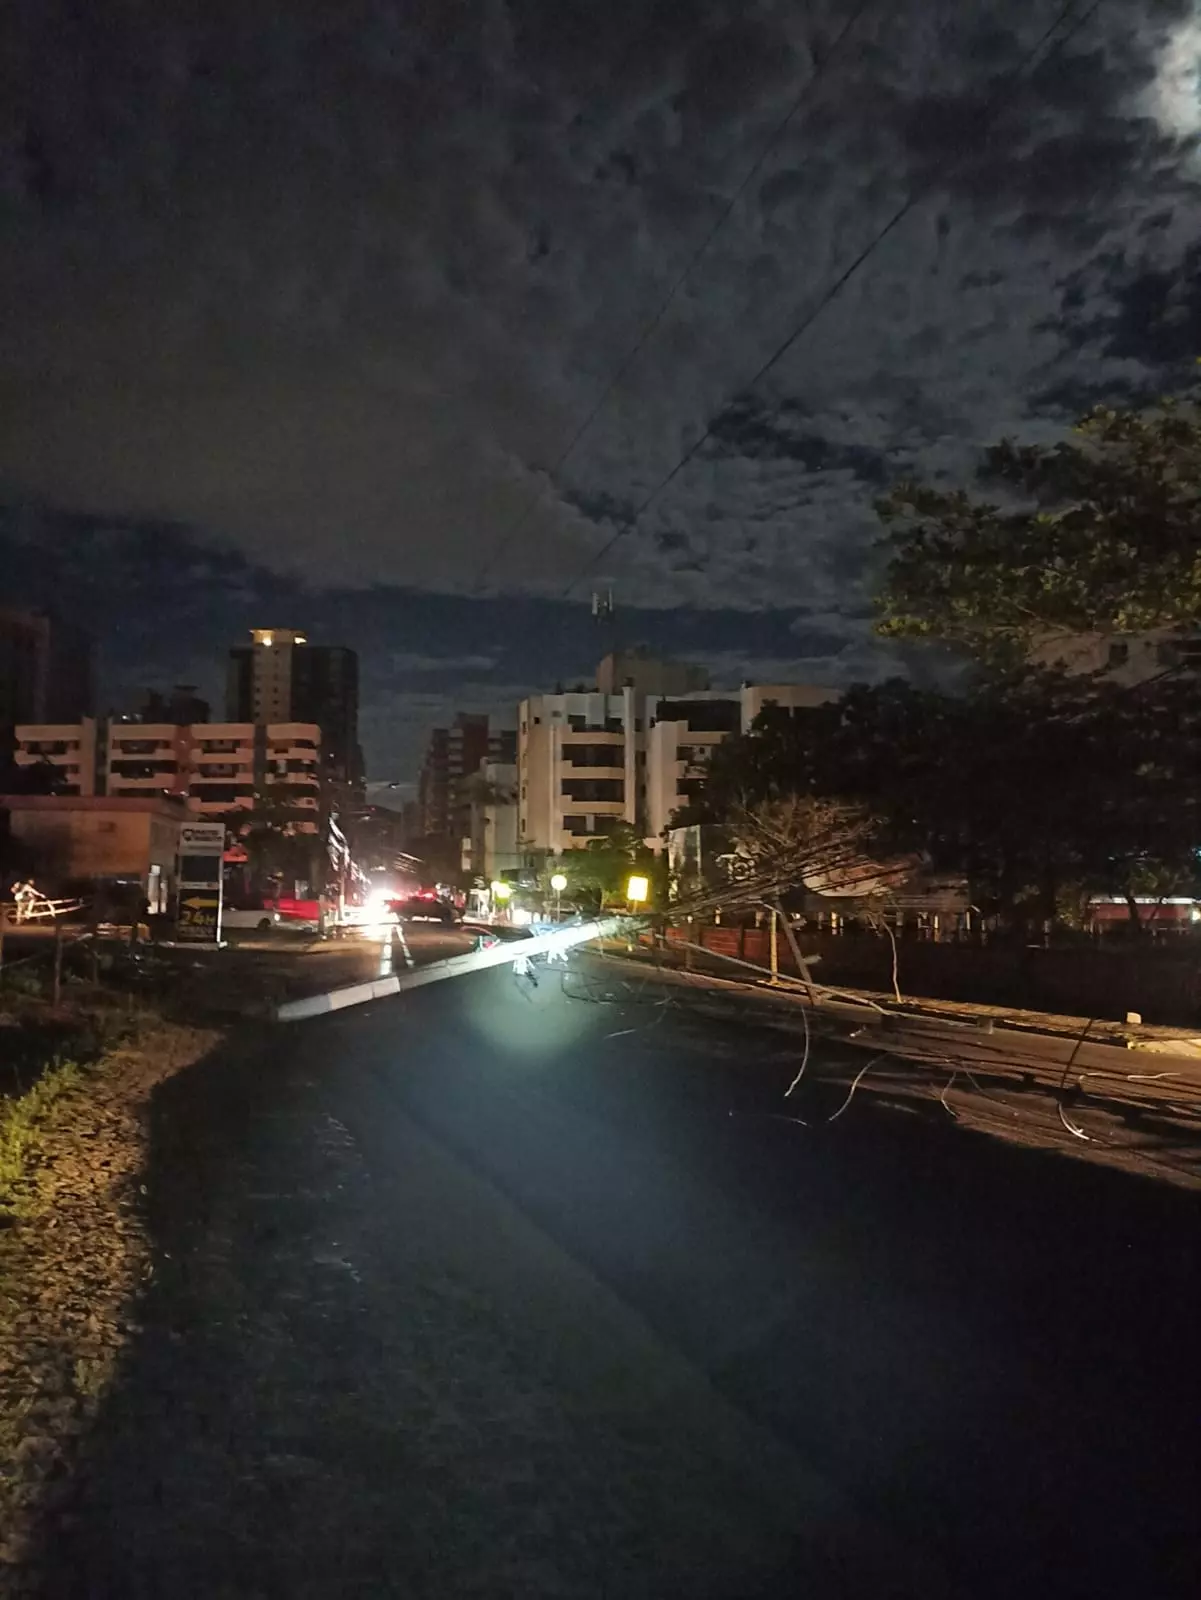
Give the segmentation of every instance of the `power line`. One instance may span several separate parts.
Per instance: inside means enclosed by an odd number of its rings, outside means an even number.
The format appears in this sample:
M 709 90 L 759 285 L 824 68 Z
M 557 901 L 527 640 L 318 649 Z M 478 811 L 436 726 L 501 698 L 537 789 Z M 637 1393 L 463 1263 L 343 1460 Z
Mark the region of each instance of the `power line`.
M 736 394 L 750 391 L 788 353 L 884 241 L 936 184 L 933 177 L 915 189 L 823 294 L 813 308 L 797 323 L 764 363 L 737 389 Z M 624 536 L 633 531 L 644 513 L 698 453 L 733 401 L 727 399 L 698 437 L 602 547 L 590 557 L 560 593 L 566 599 L 580 579 L 588 574 Z M 1010 75 L 1004 88 L 1008 93 L 1031 65 L 1037 66 L 1039 53 L 1071 14 L 1075 0 L 1067 0 L 1057 16 Z M 1061 49 L 1085 26 L 1099 8 L 1102 0 L 1094 0 L 1054 44 L 1052 53 Z M 1003 99 L 998 95 L 992 108 L 981 115 L 991 123 L 1003 108 Z
M 631 369 L 668 312 L 693 271 L 729 218 L 745 192 L 775 149 L 831 61 L 872 0 L 860 0 L 829 48 L 817 63 L 781 121 L 776 124 L 759 153 L 668 290 L 665 297 L 564 447 L 546 474 L 552 479 L 559 473 Z M 476 586 L 478 592 L 499 559 L 524 529 L 539 499 L 537 491 L 498 540 L 486 559 Z

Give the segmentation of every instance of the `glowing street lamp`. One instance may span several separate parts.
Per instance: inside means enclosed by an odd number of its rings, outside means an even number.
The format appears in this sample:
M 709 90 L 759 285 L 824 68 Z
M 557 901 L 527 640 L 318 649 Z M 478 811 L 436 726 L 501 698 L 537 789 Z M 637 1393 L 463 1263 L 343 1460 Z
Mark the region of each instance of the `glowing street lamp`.
M 555 872 L 550 879 L 550 885 L 556 896 L 556 920 L 560 918 L 561 908 L 561 895 L 568 882 L 566 875 L 561 872 Z
M 511 887 L 508 883 L 498 880 L 491 882 L 491 890 L 494 897 L 499 901 L 509 901 L 512 891 Z
M 649 897 L 649 880 L 645 875 L 630 875 L 627 885 L 626 897 L 628 902 L 633 905 L 645 904 Z

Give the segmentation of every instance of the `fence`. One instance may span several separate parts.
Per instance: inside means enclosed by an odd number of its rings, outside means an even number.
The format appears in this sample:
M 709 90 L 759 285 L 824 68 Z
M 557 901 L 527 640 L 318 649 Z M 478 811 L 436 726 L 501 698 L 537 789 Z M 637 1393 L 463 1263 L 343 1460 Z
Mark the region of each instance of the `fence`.
M 910 997 L 964 1001 L 1118 1020 L 1135 1011 L 1147 1022 L 1186 1027 L 1201 1024 L 1201 950 L 1107 948 L 1103 946 L 1044 948 L 900 940 L 898 944 L 898 973 L 901 992 Z M 835 935 L 800 930 L 798 937 L 804 957 L 818 957 L 814 977 L 824 985 L 853 987 L 888 993 L 892 991 L 892 945 L 887 937 L 870 933 Z M 710 926 L 667 929 L 668 945 L 687 940 L 710 952 L 769 967 L 770 935 L 766 928 Z M 797 971 L 783 931 L 778 940 L 778 969 L 792 975 Z

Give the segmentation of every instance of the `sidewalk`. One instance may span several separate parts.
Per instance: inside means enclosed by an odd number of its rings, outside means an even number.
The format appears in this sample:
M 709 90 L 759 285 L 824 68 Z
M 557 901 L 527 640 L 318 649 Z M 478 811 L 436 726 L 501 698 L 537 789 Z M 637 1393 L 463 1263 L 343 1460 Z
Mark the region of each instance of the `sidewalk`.
M 864 1071 L 863 1093 L 882 1095 L 904 1108 L 925 1110 L 1010 1141 L 1046 1148 L 1201 1188 L 1201 1046 L 1194 1035 L 1166 1028 L 1142 1028 L 950 1002 L 901 1003 L 881 994 L 819 990 L 815 1006 L 795 979 L 776 987 L 747 973 L 728 978 L 662 964 L 658 952 L 613 944 L 598 958 L 598 972 L 613 974 L 613 989 L 631 996 L 649 984 L 716 1021 L 777 1029 L 793 1042 L 798 1066 L 820 1075 L 832 1050 Z M 780 1112 L 792 1116 L 791 1101 Z

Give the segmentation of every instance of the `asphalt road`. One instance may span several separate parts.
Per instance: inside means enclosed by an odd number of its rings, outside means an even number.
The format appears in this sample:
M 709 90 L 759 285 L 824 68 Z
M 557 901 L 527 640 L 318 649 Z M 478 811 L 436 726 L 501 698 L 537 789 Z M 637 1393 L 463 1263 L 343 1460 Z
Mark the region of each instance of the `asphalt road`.
M 798 1061 L 788 1041 L 601 978 L 587 965 L 531 989 L 506 971 L 453 982 L 291 1029 L 250 1034 L 168 1086 L 157 1102 L 150 1207 L 161 1262 L 140 1333 L 84 1460 L 70 1522 L 54 1536 L 47 1593 L 101 1596 L 830 1596 L 1190 1596 L 1201 1592 L 1201 1389 L 1195 1342 L 1201 1295 L 1201 1215 L 1195 1194 L 1000 1142 L 863 1090 L 828 1128 L 856 1066 L 823 1047 L 793 1100 L 781 1099 Z

